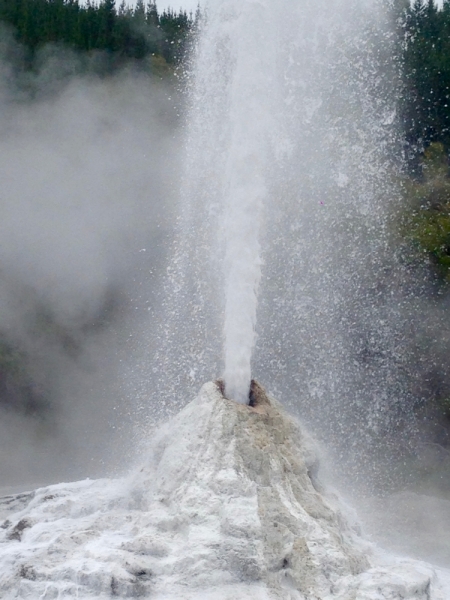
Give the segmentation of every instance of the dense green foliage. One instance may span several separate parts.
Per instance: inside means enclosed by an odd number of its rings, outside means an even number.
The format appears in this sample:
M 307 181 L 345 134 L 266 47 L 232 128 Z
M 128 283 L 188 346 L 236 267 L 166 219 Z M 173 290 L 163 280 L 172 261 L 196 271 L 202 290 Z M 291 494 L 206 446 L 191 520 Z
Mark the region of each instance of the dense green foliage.
M 434 0 L 414 0 L 403 5 L 403 13 L 399 21 L 399 30 L 402 36 L 404 91 L 400 106 L 410 175 L 405 184 L 405 194 L 407 201 L 407 210 L 404 231 L 406 236 L 421 253 L 429 258 L 443 282 L 450 282 L 450 185 L 448 155 L 450 148 L 450 0 L 445 0 L 439 9 Z
M 405 85 L 404 118 L 405 132 L 408 142 L 414 146 L 425 147 L 434 142 L 441 142 L 448 151 L 450 147 L 450 0 L 444 0 L 443 6 L 439 9 L 433 0 L 416 0 L 406 8 L 403 26 L 404 38 L 404 67 Z
M 143 0 L 139 0 L 135 8 L 130 8 L 123 2 L 117 10 L 114 0 L 103 0 L 98 4 L 89 1 L 85 4 L 81 4 L 76 0 L 0 0 L 0 21 L 13 26 L 17 39 L 28 49 L 30 61 L 38 49 L 49 43 L 62 43 L 73 49 L 88 52 L 94 50 L 106 51 L 129 59 L 141 59 L 148 55 L 162 56 L 168 63 L 176 63 L 180 61 L 185 51 L 188 36 L 194 25 L 195 18 L 183 11 L 176 12 L 169 10 L 159 13 L 156 4 L 150 3 L 145 7 Z
M 427 253 L 444 281 L 450 282 L 450 187 L 449 168 L 445 151 L 442 143 L 434 142 L 425 150 L 422 165 L 422 178 L 418 181 L 410 180 L 405 182 L 405 189 L 410 209 L 407 213 L 405 221 L 405 234 L 421 252 Z

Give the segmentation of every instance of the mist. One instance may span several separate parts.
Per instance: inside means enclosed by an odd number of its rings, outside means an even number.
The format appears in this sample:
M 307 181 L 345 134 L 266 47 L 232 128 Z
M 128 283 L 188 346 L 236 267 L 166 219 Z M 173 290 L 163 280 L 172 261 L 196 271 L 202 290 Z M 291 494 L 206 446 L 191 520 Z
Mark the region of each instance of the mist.
M 163 269 L 173 220 L 172 215 L 178 168 L 179 104 L 174 83 L 130 67 L 105 78 L 80 71 L 80 59 L 74 54 L 50 46 L 41 52 L 38 69 L 25 75 L 14 67 L 14 59 L 22 50 L 9 39 L 2 47 L 0 67 L 0 169 L 2 218 L 0 224 L 0 334 L 12 357 L 19 356 L 18 364 L 28 382 L 24 391 L 5 390 L 0 405 L 0 487 L 23 486 L 103 474 L 124 464 L 133 444 L 136 411 L 127 381 L 132 356 L 138 346 L 136 339 L 152 326 L 153 295 L 157 287 L 158 273 Z

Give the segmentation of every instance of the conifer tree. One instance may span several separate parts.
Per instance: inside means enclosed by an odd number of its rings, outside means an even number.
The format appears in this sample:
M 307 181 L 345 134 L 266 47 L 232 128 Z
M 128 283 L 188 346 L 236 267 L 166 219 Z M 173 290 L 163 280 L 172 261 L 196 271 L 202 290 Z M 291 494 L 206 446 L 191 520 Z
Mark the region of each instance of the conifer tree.
M 152 0 L 146 7 L 143 0 L 138 0 L 134 9 L 128 6 L 124 0 L 116 10 L 115 0 L 100 0 L 99 5 L 93 0 L 88 0 L 81 5 L 78 0 L 0 0 L 0 21 L 12 26 L 15 30 L 17 40 L 26 46 L 33 56 L 36 50 L 48 43 L 63 43 L 74 49 L 85 51 L 101 50 L 119 56 L 123 59 L 141 59 L 148 55 L 163 55 L 167 62 L 174 63 L 182 59 L 185 46 L 185 38 L 190 35 L 193 29 L 193 21 L 183 12 L 165 11 L 160 17 L 156 5 Z

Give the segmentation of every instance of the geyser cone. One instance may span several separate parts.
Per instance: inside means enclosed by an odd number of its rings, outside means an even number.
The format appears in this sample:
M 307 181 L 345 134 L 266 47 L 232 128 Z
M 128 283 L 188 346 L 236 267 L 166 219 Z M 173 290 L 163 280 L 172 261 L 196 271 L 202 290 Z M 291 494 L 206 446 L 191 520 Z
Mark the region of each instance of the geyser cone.
M 433 599 L 440 598 L 432 592 L 432 570 L 406 564 L 406 568 L 369 569 L 368 558 L 334 502 L 324 497 L 315 479 L 317 462 L 310 442 L 297 424 L 254 382 L 252 407 L 225 399 L 218 383 L 206 383 L 195 400 L 159 430 L 145 466 L 126 480 L 61 484 L 0 502 L 4 520 L 0 530 L 0 597 L 5 600 L 16 598 L 110 598 L 151 597 L 159 600 L 176 599 L 320 600 Z
M 160 458 L 156 473 L 157 493 L 163 505 L 176 507 L 175 514 L 191 524 L 187 553 L 192 559 L 192 568 L 186 573 L 187 581 L 208 582 L 212 577 L 232 581 L 262 582 L 270 588 L 279 589 L 292 586 L 304 594 L 314 594 L 320 597 L 329 592 L 333 581 L 340 576 L 357 574 L 367 568 L 367 561 L 350 541 L 351 533 L 340 513 L 332 508 L 317 489 L 314 480 L 317 464 L 311 445 L 296 423 L 283 413 L 279 405 L 267 396 L 263 388 L 253 380 L 252 385 L 252 406 L 245 406 L 223 397 L 221 382 L 206 384 L 196 399 L 183 410 L 166 428 L 155 448 L 155 455 Z M 205 546 L 205 524 L 208 528 L 207 542 Z M 155 476 L 150 468 L 149 480 Z

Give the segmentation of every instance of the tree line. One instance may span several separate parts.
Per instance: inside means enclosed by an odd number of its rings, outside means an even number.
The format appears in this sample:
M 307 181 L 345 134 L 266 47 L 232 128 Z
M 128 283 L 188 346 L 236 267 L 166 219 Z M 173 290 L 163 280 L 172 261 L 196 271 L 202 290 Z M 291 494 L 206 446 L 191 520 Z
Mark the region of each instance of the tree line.
M 403 30 L 403 67 L 405 87 L 405 96 L 403 102 L 403 119 L 406 141 L 413 149 L 424 150 L 432 143 L 442 143 L 447 152 L 450 148 L 450 0 L 444 0 L 443 5 L 439 8 L 434 0 L 415 0 L 412 4 L 406 4 L 402 26 Z
M 30 62 L 38 49 L 50 43 L 63 44 L 75 50 L 86 52 L 97 50 L 114 54 L 125 59 L 141 59 L 149 55 L 161 56 L 170 64 L 175 64 L 181 61 L 186 50 L 188 37 L 199 17 L 199 11 L 194 14 L 181 10 L 177 12 L 169 9 L 160 13 L 155 3 L 151 2 L 145 5 L 143 0 L 139 0 L 134 8 L 127 6 L 124 0 L 117 9 L 115 0 L 102 0 L 98 3 L 89 0 L 83 5 L 77 0 L 0 0 L 0 21 L 12 27 L 16 38 L 27 49 Z
M 427 257 L 435 267 L 439 279 L 447 286 L 450 282 L 450 166 L 449 158 L 450 146 L 450 0 L 444 0 L 442 6 L 438 6 L 434 0 L 398 0 L 401 4 L 398 22 L 403 78 L 403 96 L 400 102 L 400 114 L 405 143 L 408 174 L 404 187 L 406 206 L 404 231 L 407 239 L 411 240 L 421 256 Z

